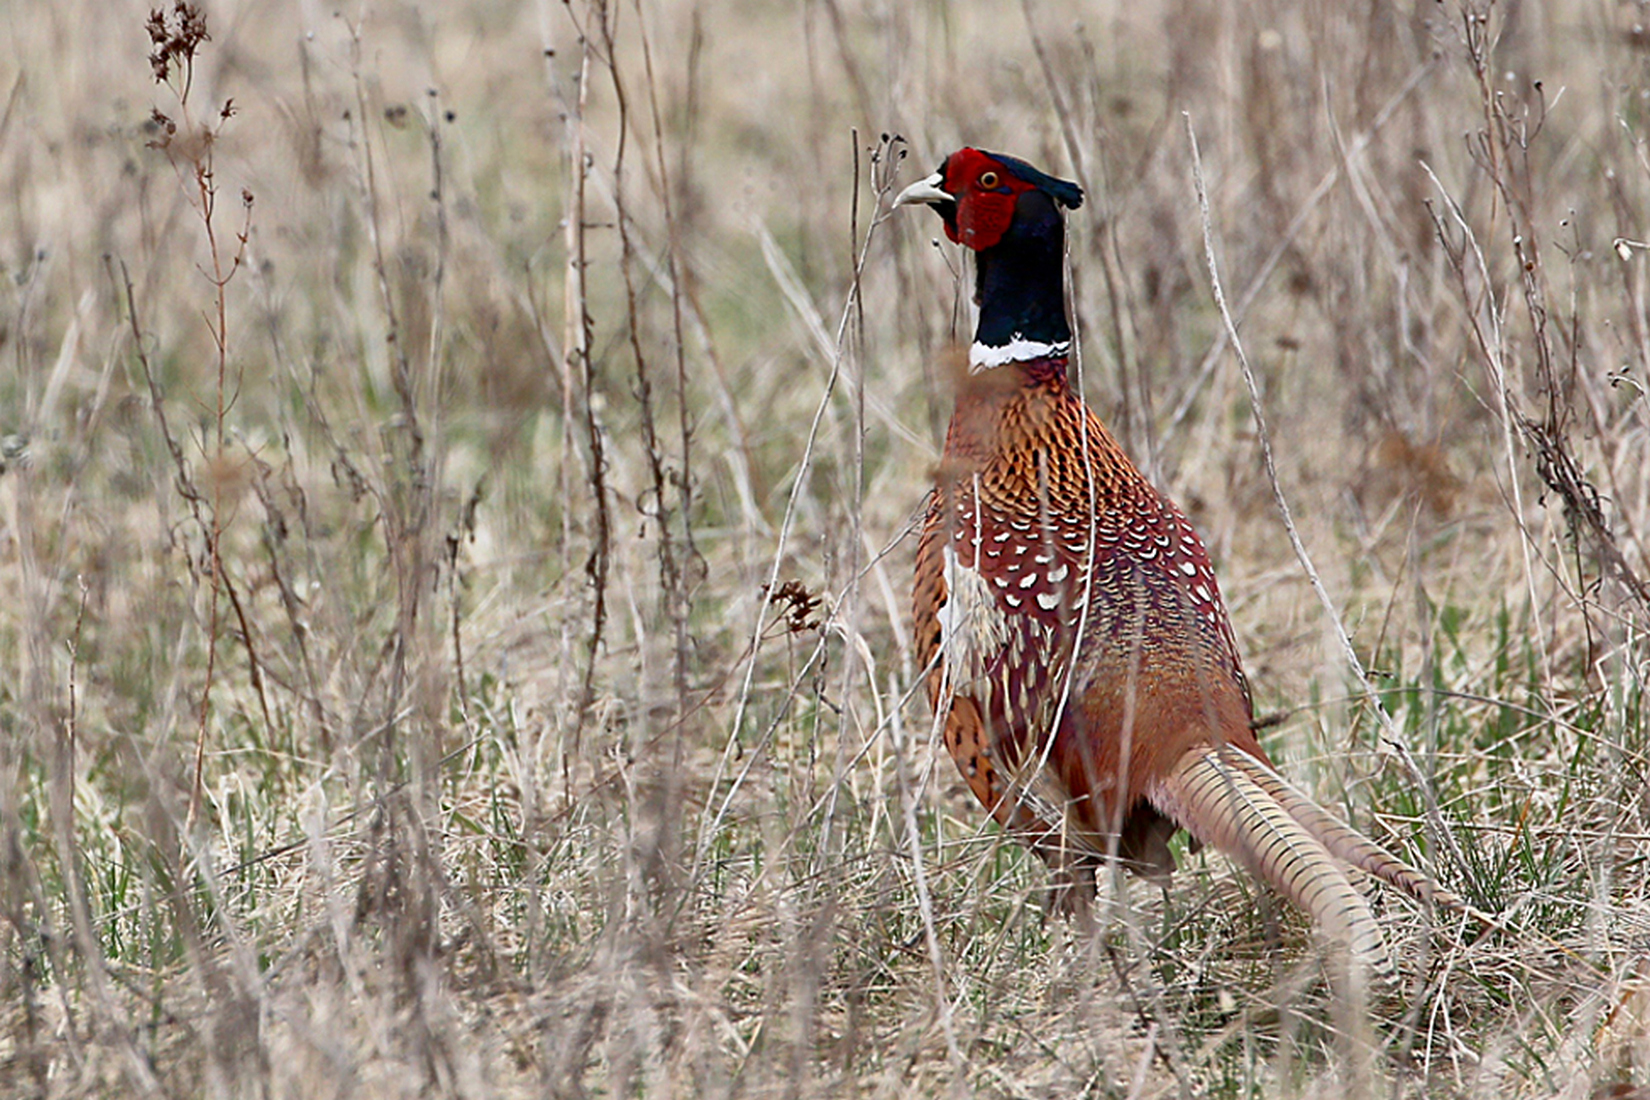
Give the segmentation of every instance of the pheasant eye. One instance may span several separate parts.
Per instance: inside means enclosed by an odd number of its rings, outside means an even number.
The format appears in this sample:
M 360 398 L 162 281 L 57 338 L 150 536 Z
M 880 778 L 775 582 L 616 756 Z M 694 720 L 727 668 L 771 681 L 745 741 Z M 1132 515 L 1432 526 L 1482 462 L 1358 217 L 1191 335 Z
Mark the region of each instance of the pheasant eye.
M 978 182 L 981 187 L 988 190 L 996 187 L 999 182 L 998 174 L 992 171 L 987 171 L 980 176 Z

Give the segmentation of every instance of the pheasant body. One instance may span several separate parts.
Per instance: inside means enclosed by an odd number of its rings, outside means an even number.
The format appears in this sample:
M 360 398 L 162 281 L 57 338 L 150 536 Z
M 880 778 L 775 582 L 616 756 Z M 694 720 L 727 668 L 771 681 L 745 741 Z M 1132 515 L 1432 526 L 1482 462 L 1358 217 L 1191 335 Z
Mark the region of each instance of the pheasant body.
M 1134 838 L 1166 840 L 1160 816 L 1145 800 L 1150 779 L 1167 769 L 1212 726 L 1237 729 L 1236 748 L 1266 760 L 1249 729 L 1249 702 L 1230 627 L 1203 544 L 1178 508 L 1152 488 L 1066 382 L 1064 359 L 1035 359 L 962 379 L 939 480 L 919 545 L 914 609 L 920 658 L 928 667 L 930 700 L 967 699 L 946 721 L 945 740 L 977 797 L 1004 823 L 1046 838 L 1038 851 L 1053 858 L 1055 841 L 1104 855 L 1113 837 L 1125 839 L 1120 855 L 1146 867 L 1167 868 L 1167 849 L 1132 844 Z M 1044 801 L 1071 808 L 1065 821 L 1046 807 L 1040 821 L 1012 813 L 1012 775 L 1027 792 L 1064 788 Z
M 1174 867 L 1166 842 L 1178 826 L 1230 854 L 1314 915 L 1327 934 L 1362 964 L 1385 970 L 1384 942 L 1365 902 L 1343 869 L 1350 862 L 1419 896 L 1449 905 L 1454 897 L 1327 814 L 1279 777 L 1253 734 L 1249 690 L 1206 549 L 1180 509 L 1150 484 L 1067 380 L 1070 335 L 1064 305 L 1062 206 L 1079 206 L 1082 191 L 1011 158 L 964 148 L 897 201 L 929 203 L 943 216 L 948 236 L 976 251 L 979 323 L 969 371 L 957 380 L 955 408 L 917 552 L 913 611 L 930 701 L 943 721 L 945 743 L 977 800 L 1067 882 L 1079 882 L 1101 860 L 1116 857 L 1135 870 L 1164 875 Z

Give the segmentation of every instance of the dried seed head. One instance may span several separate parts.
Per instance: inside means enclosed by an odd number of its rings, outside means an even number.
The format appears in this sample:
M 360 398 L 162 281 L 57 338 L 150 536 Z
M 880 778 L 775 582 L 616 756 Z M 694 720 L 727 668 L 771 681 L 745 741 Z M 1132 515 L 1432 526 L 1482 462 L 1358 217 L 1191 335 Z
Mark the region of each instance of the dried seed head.
M 203 9 L 182 0 L 177 0 L 169 13 L 163 8 L 152 9 L 144 25 L 153 48 L 149 58 L 156 83 L 166 83 L 175 72 L 184 73 L 192 63 L 201 44 L 210 39 Z

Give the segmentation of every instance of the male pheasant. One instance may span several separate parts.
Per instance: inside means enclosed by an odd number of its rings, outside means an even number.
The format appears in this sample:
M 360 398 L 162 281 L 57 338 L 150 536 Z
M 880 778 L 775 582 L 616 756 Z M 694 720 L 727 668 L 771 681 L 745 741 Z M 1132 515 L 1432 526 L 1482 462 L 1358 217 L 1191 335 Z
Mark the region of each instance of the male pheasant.
M 896 204 L 928 204 L 942 216 L 947 237 L 975 251 L 978 324 L 917 553 L 914 595 L 915 630 L 931 703 L 943 717 L 945 743 L 976 797 L 1000 824 L 1044 859 L 1062 890 L 1091 890 L 1093 868 L 1108 857 L 1149 875 L 1174 869 L 1167 841 L 1178 826 L 1234 857 L 1309 913 L 1358 963 L 1388 969 L 1384 939 L 1343 860 L 1428 901 L 1459 907 L 1458 899 L 1331 816 L 1280 778 L 1254 735 L 1249 691 L 1207 551 L 1180 509 L 1146 480 L 1066 378 L 1071 342 L 1064 297 L 1064 208 L 1081 206 L 1082 190 L 1012 158 L 965 147 L 897 197 Z

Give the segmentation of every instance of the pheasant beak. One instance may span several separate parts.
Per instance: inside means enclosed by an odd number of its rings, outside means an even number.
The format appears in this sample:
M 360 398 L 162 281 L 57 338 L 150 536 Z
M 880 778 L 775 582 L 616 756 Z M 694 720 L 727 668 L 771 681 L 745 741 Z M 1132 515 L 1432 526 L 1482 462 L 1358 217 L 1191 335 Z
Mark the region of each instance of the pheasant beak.
M 955 197 L 942 189 L 943 177 L 939 171 L 912 184 L 899 193 L 894 202 L 894 206 L 913 204 L 937 205 L 955 202 Z

